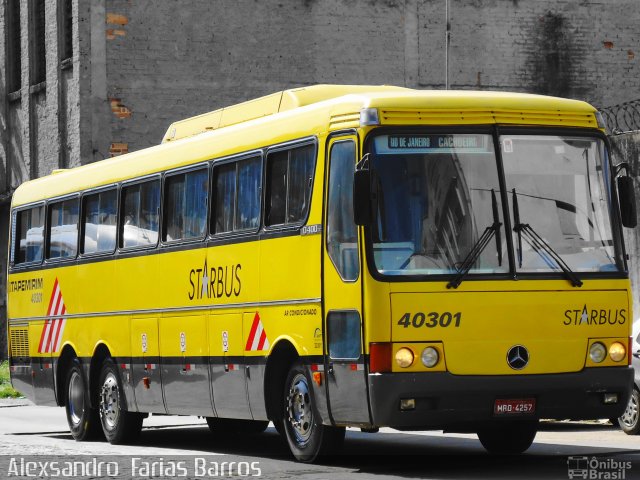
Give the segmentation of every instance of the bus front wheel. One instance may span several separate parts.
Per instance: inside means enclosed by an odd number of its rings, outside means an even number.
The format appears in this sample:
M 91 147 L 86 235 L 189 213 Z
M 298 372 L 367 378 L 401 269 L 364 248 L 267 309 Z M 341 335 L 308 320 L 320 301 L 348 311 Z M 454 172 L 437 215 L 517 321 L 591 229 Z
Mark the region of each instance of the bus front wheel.
M 345 427 L 331 427 L 323 425 L 319 419 L 315 408 L 313 394 L 306 369 L 298 362 L 289 371 L 285 385 L 284 397 L 283 428 L 288 445 L 292 453 L 297 460 L 303 462 L 312 462 L 321 456 L 330 454 L 338 450 L 344 441 Z
M 123 444 L 135 441 L 139 435 L 141 431 L 144 416 L 139 413 L 127 411 L 122 385 L 117 367 L 111 359 L 106 359 L 103 364 L 100 376 L 99 385 L 99 416 L 103 431 L 107 440 L 113 444 Z
M 537 421 L 535 422 L 517 422 L 501 425 L 492 425 L 478 430 L 477 434 L 480 441 L 483 446 L 489 453 L 496 454 L 519 454 L 530 448 L 537 433 Z
M 100 430 L 97 410 L 90 407 L 89 396 L 89 390 L 82 369 L 82 367 L 78 359 L 74 359 L 70 369 L 67 373 L 66 382 L 66 396 L 65 407 L 66 415 L 70 431 L 74 439 L 78 441 L 83 441 L 93 439 L 99 436 Z

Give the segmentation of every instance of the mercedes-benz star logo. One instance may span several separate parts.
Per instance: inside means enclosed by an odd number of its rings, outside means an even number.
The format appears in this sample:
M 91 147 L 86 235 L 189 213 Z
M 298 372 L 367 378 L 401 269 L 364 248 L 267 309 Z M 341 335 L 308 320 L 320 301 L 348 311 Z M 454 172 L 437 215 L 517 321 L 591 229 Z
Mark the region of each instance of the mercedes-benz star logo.
M 515 345 L 508 350 L 507 357 L 507 362 L 512 369 L 517 370 L 521 370 L 528 364 L 529 360 L 529 352 L 524 346 L 520 345 Z

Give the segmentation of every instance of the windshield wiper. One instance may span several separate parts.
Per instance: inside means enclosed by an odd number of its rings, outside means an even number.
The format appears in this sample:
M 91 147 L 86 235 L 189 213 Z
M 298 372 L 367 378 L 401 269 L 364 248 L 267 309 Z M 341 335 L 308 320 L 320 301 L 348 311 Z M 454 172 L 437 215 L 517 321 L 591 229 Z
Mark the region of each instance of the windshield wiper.
M 574 287 L 581 287 L 583 283 L 564 261 L 556 251 L 528 224 L 521 223 L 520 219 L 517 195 L 515 188 L 512 191 L 514 218 L 514 230 L 518 236 L 518 264 L 520 269 L 522 266 L 522 237 L 547 264 L 550 268 L 554 268 L 552 261 L 563 271 L 567 279 L 571 282 Z
M 491 192 L 492 200 L 493 224 L 487 227 L 483 233 L 473 246 L 459 268 L 458 272 L 452 280 L 447 284 L 447 288 L 457 288 L 468 274 L 471 269 L 494 235 L 496 238 L 496 245 L 499 265 L 502 265 L 502 254 L 500 228 L 502 224 L 499 222 L 497 202 L 495 192 L 492 188 Z

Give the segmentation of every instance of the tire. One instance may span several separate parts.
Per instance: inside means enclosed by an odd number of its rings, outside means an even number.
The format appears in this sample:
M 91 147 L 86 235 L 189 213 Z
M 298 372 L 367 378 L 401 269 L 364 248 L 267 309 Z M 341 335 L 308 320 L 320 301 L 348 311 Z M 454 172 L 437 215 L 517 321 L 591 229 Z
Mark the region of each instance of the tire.
M 233 419 L 213 417 L 207 417 L 206 420 L 210 430 L 215 436 L 229 434 L 242 435 L 246 434 L 250 435 L 255 434 L 259 434 L 265 431 L 269 423 L 268 421 L 261 421 L 238 419 Z
M 484 448 L 491 454 L 520 454 L 527 450 L 531 445 L 537 433 L 537 421 L 535 422 L 515 422 L 510 424 L 489 426 L 481 429 L 477 432 L 478 437 Z
M 636 435 L 640 433 L 640 391 L 636 388 L 634 388 L 631 395 L 629 402 L 625 411 L 621 417 L 619 417 L 618 422 L 624 432 L 629 435 Z
M 97 409 L 90 407 L 89 391 L 80 362 L 76 357 L 67 373 L 65 384 L 65 408 L 67 420 L 71 434 L 76 441 L 85 441 L 99 438 L 101 434 L 99 418 Z
M 291 368 L 286 379 L 283 400 L 283 428 L 287 443 L 294 457 L 301 462 L 310 463 L 323 456 L 335 453 L 340 449 L 344 441 L 345 427 L 331 427 L 322 425 L 316 410 L 311 384 L 306 370 L 300 363 L 296 363 Z
M 100 374 L 98 388 L 98 409 L 101 426 L 107 440 L 112 444 L 126 444 L 134 442 L 140 436 L 144 415 L 136 412 L 130 412 L 126 410 L 126 402 L 120 377 L 117 367 L 111 359 L 106 359 L 103 363 Z

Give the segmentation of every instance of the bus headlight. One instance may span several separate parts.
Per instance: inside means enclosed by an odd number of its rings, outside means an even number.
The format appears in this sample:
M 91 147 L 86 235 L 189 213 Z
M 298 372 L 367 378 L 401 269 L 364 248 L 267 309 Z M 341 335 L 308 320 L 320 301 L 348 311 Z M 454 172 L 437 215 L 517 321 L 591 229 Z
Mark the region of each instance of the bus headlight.
M 422 352 L 421 356 L 421 360 L 424 366 L 428 368 L 432 368 L 438 363 L 439 359 L 439 355 L 437 349 L 433 347 L 426 347 Z
M 409 348 L 403 347 L 396 352 L 395 357 L 396 362 L 400 368 L 408 368 L 413 364 L 414 360 L 414 354 Z
M 606 348 L 601 342 L 596 342 L 591 345 L 590 350 L 590 356 L 591 360 L 595 363 L 601 363 L 606 357 L 607 352 Z
M 614 342 L 609 348 L 609 357 L 615 362 L 619 362 L 625 358 L 626 352 L 626 348 L 622 343 L 618 342 Z

